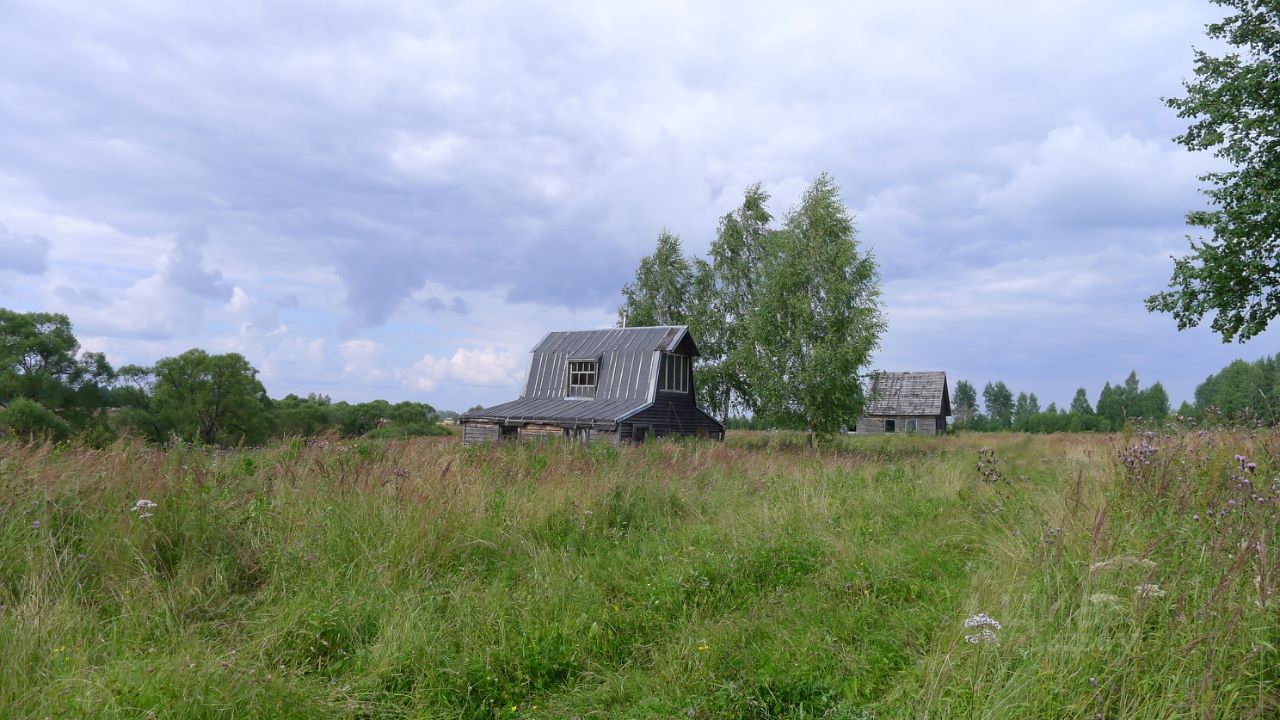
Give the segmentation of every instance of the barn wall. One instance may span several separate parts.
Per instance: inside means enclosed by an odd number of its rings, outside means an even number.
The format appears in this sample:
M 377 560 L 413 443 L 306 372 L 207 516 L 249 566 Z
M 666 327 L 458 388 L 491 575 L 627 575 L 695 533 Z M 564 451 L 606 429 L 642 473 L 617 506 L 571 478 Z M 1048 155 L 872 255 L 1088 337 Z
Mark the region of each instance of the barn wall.
M 692 393 L 678 393 L 658 392 L 652 406 L 627 418 L 622 425 L 620 440 L 631 441 L 633 427 L 638 424 L 651 426 L 651 437 L 682 436 L 697 436 L 701 434 L 713 437 L 723 431 L 721 425 L 696 406 Z
M 463 422 L 463 445 L 468 446 L 486 443 L 491 443 L 496 442 L 499 438 L 499 426 L 493 423 L 485 423 Z
M 566 435 L 565 430 L 562 426 L 545 424 L 530 424 L 522 425 L 519 429 L 518 434 L 519 440 L 542 440 L 550 438 L 562 438 Z
M 858 419 L 856 426 L 856 432 L 860 434 L 885 434 L 885 420 L 890 419 L 895 421 L 895 434 L 903 434 L 908 432 L 906 428 L 906 420 L 915 419 L 918 424 L 914 434 L 927 434 L 932 435 L 944 433 L 947 425 L 945 416 L 924 416 L 898 415 L 896 416 L 865 416 Z

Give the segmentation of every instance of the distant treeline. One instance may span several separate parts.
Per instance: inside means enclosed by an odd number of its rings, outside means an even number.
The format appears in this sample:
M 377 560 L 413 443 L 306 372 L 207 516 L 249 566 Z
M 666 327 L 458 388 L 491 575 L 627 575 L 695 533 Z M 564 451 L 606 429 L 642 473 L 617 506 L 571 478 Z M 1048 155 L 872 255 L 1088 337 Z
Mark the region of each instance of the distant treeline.
M 1162 384 L 1157 381 L 1144 389 L 1135 371 L 1118 384 L 1105 383 L 1093 405 L 1085 388 L 1078 388 L 1068 406 L 1060 408 L 1054 401 L 1043 407 L 1035 393 L 1020 392 L 1015 395 L 1003 381 L 987 382 L 980 393 L 975 385 L 965 380 L 957 381 L 951 394 L 954 429 L 981 432 L 1005 431 L 1039 433 L 1062 432 L 1109 432 L 1124 428 L 1127 424 L 1176 422 L 1201 426 L 1280 426 L 1280 354 L 1254 361 L 1236 360 L 1197 386 L 1193 403 L 1184 401 L 1175 413 L 1171 412 L 1169 398 Z M 734 416 L 725 423 L 729 429 L 745 430 L 796 429 L 783 424 L 754 417 Z
M 291 394 L 280 400 L 269 399 L 255 369 L 237 353 L 214 355 L 197 348 L 156 362 L 153 366 L 128 365 L 113 369 L 102 353 L 81 352 L 67 315 L 48 313 L 21 313 L 0 308 L 0 434 L 25 438 L 44 437 L 60 440 L 75 435 L 91 443 L 103 443 L 124 435 L 140 436 L 154 442 L 182 441 L 214 445 L 258 444 L 273 436 L 310 436 L 333 433 L 345 436 L 392 437 L 449 434 L 439 423 L 442 414 L 426 403 L 374 401 L 360 404 L 332 403 L 327 396 L 313 394 L 303 398 Z
M 1194 395 L 1195 405 L 1183 402 L 1178 414 L 1209 425 L 1225 424 L 1274 425 L 1280 424 L 1280 404 L 1276 403 L 1280 391 L 1280 354 L 1250 362 L 1237 359 L 1217 373 L 1210 376 L 1196 388 Z
M 1280 409 L 1274 402 L 1280 391 L 1280 358 L 1279 354 L 1250 362 L 1238 359 L 1219 372 L 1210 376 L 1195 389 L 1194 404 L 1185 401 L 1172 416 L 1168 396 L 1160 382 L 1142 389 L 1135 371 L 1121 384 L 1106 383 L 1098 396 L 1096 406 L 1091 405 L 1085 388 L 1078 388 L 1068 408 L 1058 408 L 1054 402 L 1042 410 L 1036 393 L 1019 393 L 1016 398 L 1003 382 L 986 383 L 981 394 L 982 412 L 978 406 L 978 393 L 972 384 L 963 380 L 957 382 L 952 397 L 955 428 L 975 431 L 1074 432 L 1106 432 L 1121 429 L 1128 423 L 1177 421 L 1202 425 L 1280 425 Z
M 974 385 L 965 380 L 958 381 L 951 396 L 954 424 L 957 429 L 974 431 L 1069 432 L 1105 432 L 1115 430 L 1139 418 L 1159 422 L 1169 415 L 1169 398 L 1160 382 L 1142 388 L 1136 372 L 1131 372 L 1124 382 L 1116 385 L 1107 382 L 1099 393 L 1095 410 L 1084 387 L 1078 388 L 1068 408 L 1060 408 L 1053 402 L 1042 408 L 1036 393 L 1019 392 L 1016 397 L 1003 381 L 988 382 L 981 392 L 982 410 L 978 407 L 979 395 Z

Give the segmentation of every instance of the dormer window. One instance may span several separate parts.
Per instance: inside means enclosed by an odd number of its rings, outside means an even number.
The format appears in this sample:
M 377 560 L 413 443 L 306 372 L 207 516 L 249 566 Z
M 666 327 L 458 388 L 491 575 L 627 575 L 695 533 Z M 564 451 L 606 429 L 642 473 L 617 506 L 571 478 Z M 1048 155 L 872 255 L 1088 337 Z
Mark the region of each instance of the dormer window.
M 690 357 L 682 355 L 663 353 L 662 358 L 662 370 L 658 389 L 664 391 L 685 393 L 689 392 L 690 384 Z
M 575 397 L 594 398 L 596 394 L 598 360 L 571 360 L 568 364 L 568 382 L 567 397 Z

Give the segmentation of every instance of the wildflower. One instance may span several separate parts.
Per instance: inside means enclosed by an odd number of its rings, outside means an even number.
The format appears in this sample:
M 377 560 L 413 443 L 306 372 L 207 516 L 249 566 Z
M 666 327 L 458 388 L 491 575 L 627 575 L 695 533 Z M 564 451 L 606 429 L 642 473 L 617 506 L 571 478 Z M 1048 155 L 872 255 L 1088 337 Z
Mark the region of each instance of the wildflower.
M 148 499 L 138 499 L 132 509 L 132 511 L 137 512 L 141 511 L 138 516 L 140 520 L 152 517 L 153 513 L 149 511 L 157 507 L 158 504 Z
M 964 622 L 964 628 L 976 628 L 985 626 L 989 626 L 995 629 L 1001 629 L 1001 624 L 993 618 L 984 613 L 978 613 L 967 618 Z
M 1106 593 L 1094 593 L 1089 597 L 1089 601 L 1094 604 L 1110 604 L 1118 602 L 1118 597 L 1114 595 Z
M 968 617 L 963 623 L 963 627 L 971 629 L 980 629 L 976 634 L 965 635 L 965 640 L 971 644 L 989 643 L 998 645 L 999 641 L 994 632 L 1002 627 L 998 621 L 983 612 Z
M 31 528 L 34 529 L 40 529 L 42 525 L 40 521 L 36 520 L 31 523 Z
M 965 636 L 965 640 L 971 644 L 978 644 L 982 643 L 999 644 L 998 639 L 995 634 L 990 628 L 984 627 L 979 633 Z
M 1135 587 L 1135 590 L 1138 597 L 1143 599 L 1164 597 L 1167 593 L 1155 584 L 1142 584 Z

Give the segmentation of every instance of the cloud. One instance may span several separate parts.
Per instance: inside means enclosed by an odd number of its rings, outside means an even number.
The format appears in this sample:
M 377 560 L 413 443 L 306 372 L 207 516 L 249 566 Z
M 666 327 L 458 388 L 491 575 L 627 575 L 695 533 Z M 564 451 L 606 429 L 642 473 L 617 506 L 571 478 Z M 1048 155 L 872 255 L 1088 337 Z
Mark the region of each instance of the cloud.
M 0 224 L 0 271 L 6 270 L 22 274 L 39 275 L 44 274 L 48 266 L 50 243 L 46 238 L 38 236 L 27 236 L 21 235 Z
M 432 391 L 442 384 L 449 383 L 472 387 L 503 388 L 514 388 L 523 377 L 523 370 L 517 357 L 509 352 L 487 347 L 479 350 L 460 348 L 448 357 L 435 357 L 429 354 L 422 357 L 403 377 L 407 385 L 425 391 Z
M 236 296 L 233 286 L 224 281 L 220 270 L 205 270 L 203 250 L 209 236 L 203 229 L 178 235 L 172 242 L 171 249 L 159 258 L 152 273 L 134 282 L 104 304 L 102 292 L 93 287 L 58 286 L 55 294 L 62 301 L 81 309 L 76 315 L 91 333 L 154 340 L 194 335 L 200 330 L 208 305 L 228 302 L 244 304 L 250 302 L 245 295 Z
M 447 302 L 442 298 L 431 296 L 419 300 L 419 304 L 425 308 L 433 312 L 448 312 L 465 315 L 469 312 L 469 307 L 466 301 L 460 296 L 455 296 Z
M 772 191 L 778 217 L 818 173 L 830 170 L 858 215 L 862 242 L 881 260 L 892 323 L 884 358 L 908 366 L 937 357 L 934 338 L 955 331 L 954 348 L 983 348 L 971 365 L 993 375 L 1015 350 L 1073 343 L 1101 364 L 1130 362 L 1094 317 L 1133 319 L 1142 298 L 1168 281 L 1168 253 L 1184 247 L 1181 214 L 1199 205 L 1195 178 L 1213 163 L 1170 142 L 1185 124 L 1158 101 L 1180 93 L 1205 26 L 1221 9 L 1199 0 L 961 5 L 932 0 L 873 5 L 799 2 L 786 8 L 726 2 L 613 5 L 574 2 L 518 5 L 335 2 L 311 8 L 228 0 L 215 6 L 134 4 L 109 13 L 31 3 L 7 9 L 0 31 L 0 217 L 24 233 L 0 232 L 0 305 L 66 310 L 85 334 L 134 359 L 195 345 L 241 348 L 292 388 L 326 382 L 334 393 L 432 392 L 432 403 L 462 402 L 461 380 L 500 356 L 458 359 L 459 349 L 519 347 L 547 330 L 609 323 L 620 289 L 664 227 L 680 235 L 688 251 L 705 252 L 720 218 L 756 180 Z M 1072 375 L 1079 363 L 1042 357 L 1045 372 Z M 515 378 L 524 362 L 502 363 L 485 378 Z M 511 392 L 511 382 L 464 393 L 498 398 Z M 1175 358 L 1152 362 L 1152 375 L 1181 371 Z M 1174 336 L 1173 322 L 1156 316 L 1149 321 Z
M 379 381 L 387 377 L 387 373 L 380 365 L 383 356 L 386 349 L 381 343 L 368 339 L 353 339 L 342 343 L 340 347 L 341 356 L 345 362 L 343 372 L 347 375 L 374 382 Z
M 987 212 L 1027 227 L 1090 230 L 1106 227 L 1178 226 L 1187 210 L 1203 202 L 1196 199 L 1196 176 L 1203 170 L 1204 160 L 1166 143 L 1140 139 L 1128 133 L 1112 134 L 1090 120 L 1052 129 L 1028 154 L 1022 154 L 1007 182 L 980 195 L 978 204 Z

